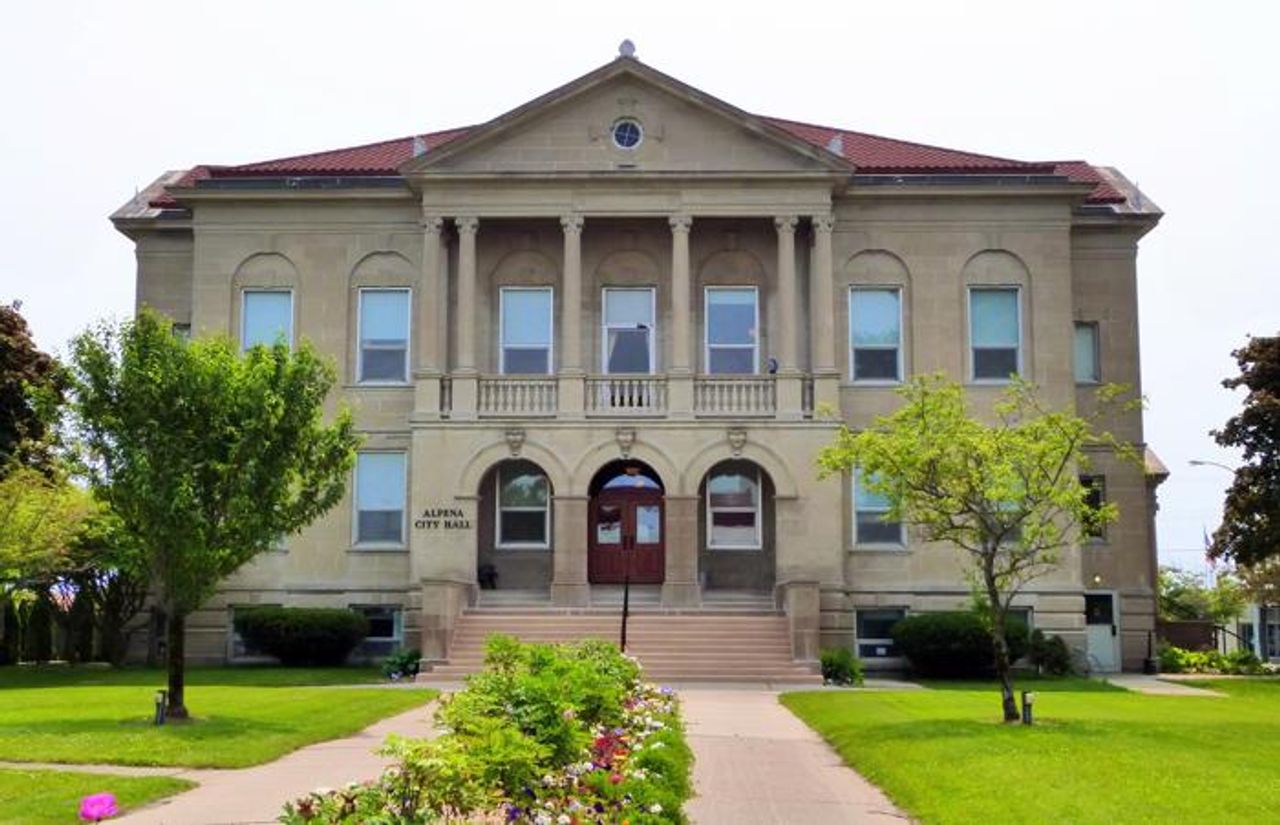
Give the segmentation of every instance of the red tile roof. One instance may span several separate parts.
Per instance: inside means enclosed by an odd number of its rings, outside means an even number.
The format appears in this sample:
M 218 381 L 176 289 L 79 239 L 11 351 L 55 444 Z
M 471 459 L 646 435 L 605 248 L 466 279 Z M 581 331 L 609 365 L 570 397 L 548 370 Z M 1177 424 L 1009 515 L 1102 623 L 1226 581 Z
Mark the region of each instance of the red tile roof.
M 861 173 L 882 174 L 1052 174 L 1067 176 L 1071 181 L 1093 183 L 1097 186 L 1086 200 L 1091 203 L 1123 203 L 1125 198 L 1098 169 L 1083 161 L 1055 162 L 1027 162 L 915 143 L 870 134 L 767 117 L 761 120 L 809 143 L 828 150 L 835 149 Z M 427 152 L 469 133 L 474 127 L 463 127 L 357 146 L 233 166 L 197 166 L 190 170 L 176 183 L 174 188 L 192 187 L 205 178 L 338 176 L 342 177 L 397 176 L 399 167 L 414 156 L 417 141 Z M 154 208 L 175 208 L 179 204 L 167 193 L 150 202 Z

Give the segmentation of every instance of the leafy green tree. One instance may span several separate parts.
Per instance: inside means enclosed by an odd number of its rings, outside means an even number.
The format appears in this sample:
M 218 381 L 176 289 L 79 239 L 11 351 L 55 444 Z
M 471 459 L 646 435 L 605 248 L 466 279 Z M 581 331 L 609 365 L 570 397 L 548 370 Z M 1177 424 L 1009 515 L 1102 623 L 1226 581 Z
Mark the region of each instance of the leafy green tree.
M 1115 504 L 1091 505 L 1078 474 L 1088 466 L 1088 448 L 1105 448 L 1136 462 L 1133 448 L 1071 413 L 1044 408 L 1031 384 L 1015 380 L 994 404 L 990 424 L 969 414 L 963 387 L 940 375 L 916 377 L 898 391 L 904 402 L 892 415 L 878 417 L 870 427 L 857 433 L 844 427 L 818 457 L 823 474 L 858 470 L 864 487 L 889 499 L 888 519 L 913 524 L 926 540 L 951 544 L 965 551 L 969 575 L 993 642 L 1005 721 L 1017 721 L 1006 628 L 1011 602 L 1026 584 L 1058 566 L 1062 552 L 1118 517 Z M 1122 388 L 1103 388 L 1099 410 L 1113 407 Z
M 64 579 L 52 586 L 69 585 L 74 592 L 75 608 L 92 619 L 96 645 L 95 658 L 118 666 L 124 663 L 132 633 L 127 625 L 145 606 L 150 580 L 147 555 L 127 532 L 118 517 L 106 507 L 100 507 L 85 523 L 69 548 Z
M 1207 586 L 1200 575 L 1192 572 L 1163 566 L 1158 573 L 1158 609 L 1162 620 L 1210 620 L 1218 624 L 1224 624 L 1238 616 L 1246 604 L 1247 596 L 1239 579 L 1228 573 L 1217 575 L 1213 586 Z
M 51 446 L 57 408 L 62 403 L 66 386 L 66 373 L 54 358 L 36 347 L 27 324 L 20 312 L 20 304 L 0 305 L 0 474 L 15 466 L 34 466 L 50 472 L 54 462 Z
M 134 321 L 117 326 L 104 325 L 80 335 L 73 344 L 74 413 L 94 488 L 145 556 L 159 604 L 168 621 L 169 715 L 184 719 L 185 618 L 212 595 L 220 581 L 269 548 L 280 536 L 294 533 L 334 506 L 342 496 L 358 442 L 348 410 L 340 410 L 331 424 L 324 423 L 324 401 L 335 379 L 335 370 L 305 343 L 293 351 L 283 342 L 242 353 L 225 337 L 183 341 L 164 318 L 144 309 Z
M 1250 565 L 1237 568 L 1243 591 L 1247 598 L 1259 604 L 1266 605 L 1280 604 L 1280 557 L 1273 557 Z
M 1242 411 L 1227 421 L 1223 429 L 1212 434 L 1220 445 L 1242 449 L 1242 464 L 1235 470 L 1235 477 L 1226 497 L 1222 524 L 1215 533 L 1210 551 L 1211 555 L 1230 559 L 1243 566 L 1254 565 L 1267 559 L 1280 557 L 1280 335 L 1270 337 L 1252 337 L 1244 347 L 1233 352 L 1241 374 L 1222 383 L 1228 389 L 1247 389 Z

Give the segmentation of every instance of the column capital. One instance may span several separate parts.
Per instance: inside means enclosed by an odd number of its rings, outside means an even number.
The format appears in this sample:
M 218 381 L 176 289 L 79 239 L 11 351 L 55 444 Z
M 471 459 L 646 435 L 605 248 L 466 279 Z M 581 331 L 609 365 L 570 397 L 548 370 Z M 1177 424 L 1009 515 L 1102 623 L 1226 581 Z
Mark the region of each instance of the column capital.
M 798 222 L 798 217 L 795 215 L 780 215 L 774 217 L 774 225 L 779 233 L 793 234 Z
M 424 205 L 420 213 L 419 222 L 420 226 L 426 231 L 434 233 L 439 233 L 443 227 L 443 217 L 428 208 Z
M 830 232 L 834 229 L 835 220 L 834 215 L 827 213 L 825 214 L 816 214 L 811 217 L 812 226 L 816 232 Z
M 461 216 L 454 219 L 457 229 L 460 234 L 475 234 L 478 230 L 479 219 L 474 216 Z
M 693 218 L 689 214 L 680 213 L 671 215 L 668 220 L 673 233 L 688 233 L 691 229 Z
M 584 224 L 584 218 L 581 214 L 572 213 L 560 216 L 560 223 L 565 234 L 576 234 L 582 231 Z

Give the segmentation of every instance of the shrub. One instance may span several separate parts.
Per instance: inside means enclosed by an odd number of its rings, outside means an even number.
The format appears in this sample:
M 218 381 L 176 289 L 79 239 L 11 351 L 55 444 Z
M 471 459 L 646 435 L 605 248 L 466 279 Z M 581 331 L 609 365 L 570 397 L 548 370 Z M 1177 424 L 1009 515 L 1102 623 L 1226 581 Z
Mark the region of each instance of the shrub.
M 913 671 L 922 676 L 944 678 L 977 677 L 989 675 L 994 667 L 994 646 L 989 632 L 979 616 L 971 612 L 941 612 L 912 615 L 898 622 L 892 630 L 893 641 L 909 662 Z M 1007 621 L 1005 636 L 1012 662 L 1026 655 L 1029 645 L 1029 634 L 1025 623 L 1011 616 Z
M 1161 646 L 1158 652 L 1160 671 L 1167 673 L 1193 673 L 1243 675 L 1258 675 L 1268 671 L 1260 660 L 1251 650 L 1239 649 L 1223 655 L 1216 650 L 1202 651 L 1194 651 L 1166 644 Z
M 839 685 L 861 685 L 864 679 L 862 662 L 848 648 L 834 648 L 821 651 L 820 660 L 822 677 L 825 683 Z
M 393 681 L 405 678 L 412 679 L 418 675 L 420 667 L 421 653 L 416 649 L 408 649 L 406 650 L 399 650 L 385 657 L 382 664 L 382 671 L 384 676 Z
M 1039 673 L 1057 676 L 1070 675 L 1074 670 L 1071 650 L 1061 636 L 1048 636 L 1038 629 L 1031 633 L 1029 648 L 1029 658 Z
M 363 615 L 347 609 L 315 608 L 261 607 L 236 613 L 235 627 L 248 644 L 278 659 L 286 666 L 335 666 L 343 664 L 351 652 L 368 636 L 369 624 Z
M 684 823 L 683 803 L 692 793 L 690 774 L 692 760 L 673 693 L 641 683 L 639 666 L 607 643 L 593 641 L 557 646 L 523 644 L 509 637 L 495 636 L 488 641 L 485 669 L 469 678 L 466 689 L 441 701 L 435 718 L 442 735 L 430 740 L 392 739 L 382 751 L 397 761 L 375 781 L 337 791 L 318 791 L 288 804 L 280 821 L 293 825 L 353 825 L 374 822 L 392 825 L 446 822 L 505 822 L 522 823 L 599 822 L 664 825 Z

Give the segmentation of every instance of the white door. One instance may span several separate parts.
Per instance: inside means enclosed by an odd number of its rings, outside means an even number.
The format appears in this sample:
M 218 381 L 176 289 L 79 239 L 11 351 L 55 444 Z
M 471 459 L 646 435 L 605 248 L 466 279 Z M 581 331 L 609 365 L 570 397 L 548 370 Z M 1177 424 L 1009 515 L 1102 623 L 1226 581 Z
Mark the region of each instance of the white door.
M 1114 593 L 1085 593 L 1086 638 L 1088 658 L 1091 670 L 1102 672 L 1114 672 L 1120 670 L 1118 617 L 1116 609 Z

